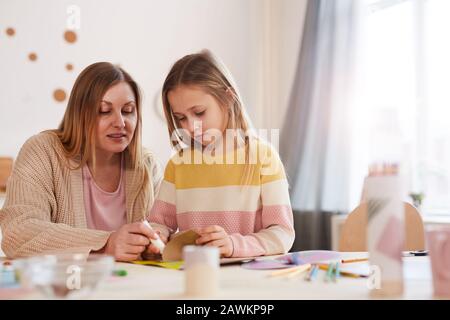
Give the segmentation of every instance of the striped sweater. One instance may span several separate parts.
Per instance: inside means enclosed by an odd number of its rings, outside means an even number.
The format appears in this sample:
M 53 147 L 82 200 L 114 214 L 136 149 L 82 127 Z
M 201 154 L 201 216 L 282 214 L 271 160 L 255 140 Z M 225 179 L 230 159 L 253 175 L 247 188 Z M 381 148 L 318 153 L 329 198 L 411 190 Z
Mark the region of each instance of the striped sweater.
M 212 225 L 220 225 L 229 234 L 233 244 L 233 257 L 242 257 L 268 255 L 286 253 L 292 246 L 295 236 L 292 211 L 288 191 L 288 185 L 283 167 L 277 152 L 267 144 L 257 140 L 250 149 L 250 165 L 237 161 L 245 148 L 238 149 L 220 157 L 223 163 L 218 162 L 211 164 L 213 157 L 202 156 L 202 152 L 196 150 L 186 153 L 188 157 L 181 158 L 179 153 L 171 158 L 166 167 L 160 191 L 150 212 L 149 219 L 155 227 L 168 228 L 169 232 L 180 231 Z M 191 163 L 186 163 L 188 158 Z

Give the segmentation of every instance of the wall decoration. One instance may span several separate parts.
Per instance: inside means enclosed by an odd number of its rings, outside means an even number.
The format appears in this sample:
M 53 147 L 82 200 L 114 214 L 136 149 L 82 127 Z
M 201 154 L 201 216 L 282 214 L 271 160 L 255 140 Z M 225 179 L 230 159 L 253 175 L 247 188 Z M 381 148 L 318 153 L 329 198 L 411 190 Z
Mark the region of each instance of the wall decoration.
M 53 92 L 53 96 L 55 100 L 59 102 L 63 102 L 66 98 L 66 92 L 62 89 L 57 89 Z
M 6 29 L 6 34 L 11 37 L 15 35 L 15 29 L 10 27 Z
M 37 59 L 37 54 L 33 52 L 28 55 L 28 59 L 31 61 L 36 61 Z
M 65 38 L 66 42 L 71 43 L 71 44 L 76 42 L 77 40 L 77 35 L 74 31 L 70 30 L 67 30 L 64 34 L 64 40 Z

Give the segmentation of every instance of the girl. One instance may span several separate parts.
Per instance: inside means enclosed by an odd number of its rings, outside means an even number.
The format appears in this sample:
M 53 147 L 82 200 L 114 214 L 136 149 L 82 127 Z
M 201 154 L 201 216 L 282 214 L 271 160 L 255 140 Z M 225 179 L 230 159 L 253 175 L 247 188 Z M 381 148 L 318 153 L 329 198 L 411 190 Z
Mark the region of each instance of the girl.
M 295 236 L 287 183 L 283 168 L 277 153 L 267 144 L 250 133 L 250 123 L 247 117 L 237 88 L 225 67 L 217 61 L 210 52 L 204 51 L 197 54 L 188 55 L 177 61 L 170 71 L 163 85 L 162 95 L 165 115 L 173 145 L 179 149 L 184 146 L 167 164 L 159 194 L 150 213 L 149 219 L 154 229 L 164 235 L 164 239 L 178 229 L 180 231 L 193 229 L 200 235 L 196 244 L 219 247 L 222 257 L 241 257 L 267 255 L 286 253 L 291 247 Z M 158 251 L 152 248 L 152 252 Z
M 141 144 L 141 101 L 138 86 L 126 71 L 109 63 L 103 62 L 90 65 L 79 75 L 72 90 L 65 114 L 58 129 L 46 131 L 31 137 L 23 146 L 16 160 L 12 174 L 8 181 L 5 205 L 0 211 L 0 222 L 3 235 L 2 249 L 10 259 L 47 253 L 81 253 L 100 252 L 112 255 L 119 261 L 137 260 L 155 234 L 141 222 L 148 214 L 159 186 L 162 174 L 151 154 L 143 152 Z

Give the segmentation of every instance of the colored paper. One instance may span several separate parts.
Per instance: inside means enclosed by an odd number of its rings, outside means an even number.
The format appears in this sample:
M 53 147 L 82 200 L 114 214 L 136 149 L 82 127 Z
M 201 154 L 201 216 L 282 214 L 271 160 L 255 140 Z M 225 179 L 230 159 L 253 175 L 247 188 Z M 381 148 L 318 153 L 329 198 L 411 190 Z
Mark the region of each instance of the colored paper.
M 144 265 L 150 265 L 164 268 L 176 270 L 180 270 L 183 264 L 183 261 L 171 261 L 167 262 L 155 260 L 143 260 L 141 261 L 132 261 L 133 264 Z
M 328 261 L 329 260 L 337 259 L 340 257 L 340 253 L 334 251 L 318 250 L 312 250 L 310 251 L 303 251 L 290 253 L 277 258 L 259 258 L 254 261 L 247 263 L 243 264 L 242 267 L 247 269 L 260 270 L 265 270 L 278 269 L 289 268 L 298 265 L 309 264 Z

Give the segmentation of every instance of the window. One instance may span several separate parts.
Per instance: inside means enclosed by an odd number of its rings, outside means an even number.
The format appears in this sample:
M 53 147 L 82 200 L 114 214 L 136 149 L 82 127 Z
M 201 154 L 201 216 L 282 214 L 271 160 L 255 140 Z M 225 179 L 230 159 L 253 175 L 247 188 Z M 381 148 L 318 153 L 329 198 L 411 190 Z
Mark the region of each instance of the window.
M 359 175 L 371 160 L 398 158 L 407 176 L 409 192 L 422 192 L 426 195 L 421 210 L 426 214 L 450 214 L 450 102 L 448 96 L 450 92 L 450 39 L 447 34 L 450 29 L 450 0 L 365 0 L 369 10 L 365 17 L 363 61 L 365 84 L 363 101 L 355 111 L 358 125 L 354 129 L 358 134 L 354 137 L 356 145 L 355 153 L 359 153 L 360 167 L 356 169 Z

